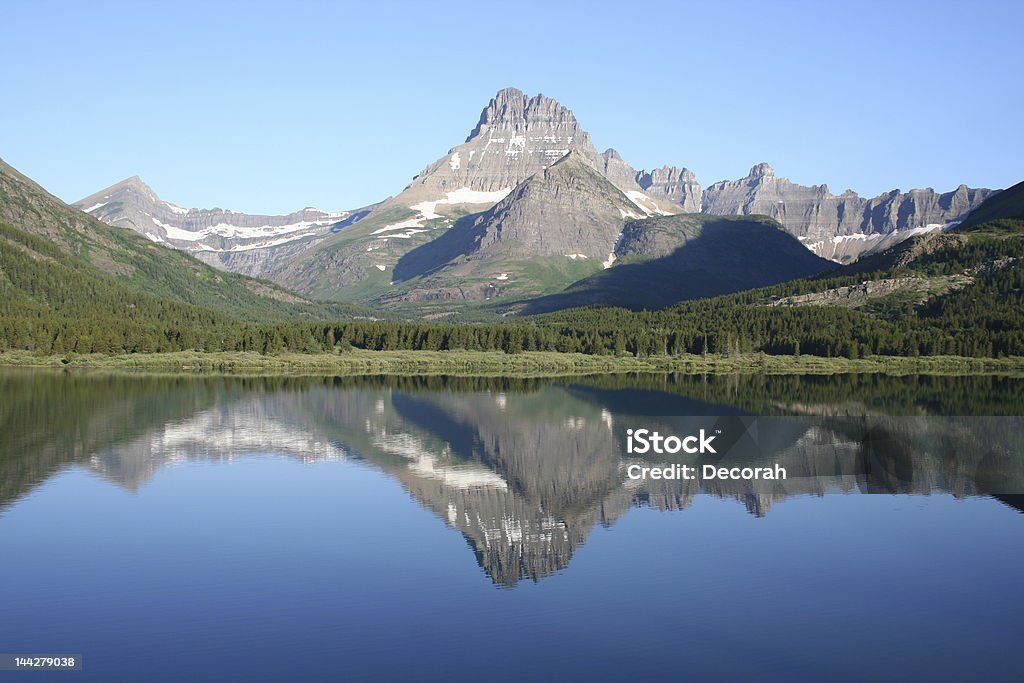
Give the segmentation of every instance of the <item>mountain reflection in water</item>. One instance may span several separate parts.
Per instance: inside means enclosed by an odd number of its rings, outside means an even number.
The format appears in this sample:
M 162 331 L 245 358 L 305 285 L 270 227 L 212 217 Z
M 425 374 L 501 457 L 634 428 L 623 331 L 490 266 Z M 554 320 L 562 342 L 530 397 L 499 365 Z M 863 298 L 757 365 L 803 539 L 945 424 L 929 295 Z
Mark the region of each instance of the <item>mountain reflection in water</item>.
M 201 378 L 11 372 L 0 375 L 0 513 L 66 466 L 82 466 L 127 489 L 138 489 L 160 469 L 194 461 L 227 462 L 254 454 L 280 454 L 303 462 L 342 460 L 366 463 L 399 482 L 419 503 L 464 536 L 482 568 L 496 585 L 510 587 L 527 578 L 535 581 L 565 568 L 596 524 L 611 525 L 634 506 L 676 511 L 689 507 L 700 493 L 738 501 L 754 516 L 766 516 L 774 505 L 792 496 L 859 493 L 991 495 L 1017 508 L 1024 486 L 1024 419 L 999 413 L 1019 411 L 1020 381 L 1011 379 L 844 376 L 830 378 L 758 377 L 604 377 L 557 380 L 362 378 Z M 656 465 L 673 463 L 751 466 L 782 465 L 789 477 L 779 481 L 634 480 L 625 475 L 629 464 Z M 631 456 L 626 453 L 626 429 L 644 428 L 682 436 L 703 428 L 722 430 L 718 456 Z

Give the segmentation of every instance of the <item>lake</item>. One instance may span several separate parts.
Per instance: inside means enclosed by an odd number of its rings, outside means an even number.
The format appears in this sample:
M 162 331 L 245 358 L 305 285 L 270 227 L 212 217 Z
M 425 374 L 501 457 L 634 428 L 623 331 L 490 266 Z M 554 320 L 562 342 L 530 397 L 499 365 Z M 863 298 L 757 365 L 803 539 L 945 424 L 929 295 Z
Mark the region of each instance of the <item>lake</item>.
M 0 375 L 0 653 L 81 653 L 83 671 L 22 676 L 82 680 L 625 680 L 629 679 L 1020 680 L 1024 580 L 1024 380 L 993 377 L 903 377 L 613 376 L 544 380 L 429 378 L 223 378 L 9 370 Z M 628 472 L 670 465 L 733 469 L 783 467 L 787 479 L 632 479 Z M 715 453 L 629 453 L 628 442 L 639 428 L 673 435 L 714 434 Z

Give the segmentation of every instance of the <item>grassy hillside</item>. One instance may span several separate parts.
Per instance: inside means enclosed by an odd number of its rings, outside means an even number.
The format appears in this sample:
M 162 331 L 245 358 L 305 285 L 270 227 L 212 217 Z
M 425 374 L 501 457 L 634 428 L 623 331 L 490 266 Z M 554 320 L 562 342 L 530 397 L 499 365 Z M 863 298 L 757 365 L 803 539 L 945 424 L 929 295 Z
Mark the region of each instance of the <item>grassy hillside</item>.
M 0 249 L 11 259 L 37 258 L 41 252 L 49 252 L 54 260 L 61 254 L 67 257 L 59 259 L 63 275 L 73 270 L 87 280 L 114 280 L 127 290 L 204 308 L 243 320 L 280 320 L 302 318 L 343 317 L 361 311 L 344 305 L 331 306 L 310 302 L 271 283 L 216 270 L 183 252 L 156 244 L 130 230 L 109 226 L 64 203 L 0 160 L 0 221 L 4 226 Z M 49 294 L 37 289 L 33 297 L 43 304 L 49 300 Z M 26 236 L 42 238 L 45 243 L 33 240 Z
M 215 329 L 235 322 L 227 315 L 181 302 L 163 298 L 139 290 L 111 275 L 101 272 L 78 256 L 67 252 L 51 241 L 0 222 L 0 347 L 50 350 L 54 348 L 79 352 L 121 350 L 126 338 L 139 339 L 142 350 L 160 350 L 177 347 L 202 347 L 213 338 Z M 170 338 L 187 338 L 183 344 L 165 345 Z

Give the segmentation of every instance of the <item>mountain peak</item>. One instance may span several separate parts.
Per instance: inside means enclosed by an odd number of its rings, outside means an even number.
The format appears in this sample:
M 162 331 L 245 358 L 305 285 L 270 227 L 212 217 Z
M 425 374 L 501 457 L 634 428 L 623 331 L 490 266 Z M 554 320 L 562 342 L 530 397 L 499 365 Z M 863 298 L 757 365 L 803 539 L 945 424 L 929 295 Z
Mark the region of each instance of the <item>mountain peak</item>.
M 501 89 L 497 92 L 494 98 L 495 100 L 502 101 L 513 99 L 526 99 L 527 97 L 523 91 L 517 88 L 509 86 Z
M 702 190 L 695 174 L 691 170 L 684 168 L 664 166 L 649 171 L 641 170 L 635 174 L 636 183 L 645 192 L 653 196 L 665 199 L 682 206 L 684 212 L 691 213 L 697 213 L 701 212 Z
M 476 125 L 465 142 L 450 149 L 448 153 L 421 171 L 394 201 L 409 208 L 424 201 L 433 201 L 459 190 L 504 194 L 530 176 L 549 167 L 571 150 L 579 152 L 598 167 L 601 160 L 586 131 L 582 129 L 573 113 L 553 99 L 540 94 L 531 97 L 516 88 L 506 88 L 497 92 L 482 112 Z
M 573 113 L 557 101 L 542 94 L 531 97 L 516 88 L 508 87 L 498 91 L 483 110 L 476 126 L 465 141 L 470 142 L 487 130 L 506 129 L 513 131 L 521 131 L 529 127 L 552 126 L 575 131 L 579 129 L 578 123 Z
M 142 193 L 154 199 L 154 201 L 159 201 L 159 198 L 153 189 L 149 186 L 137 175 L 133 175 L 118 182 L 101 192 L 112 193 L 119 190 L 128 189 L 133 189 Z
M 145 192 L 154 196 L 156 196 L 155 191 L 149 186 L 137 175 L 134 175 L 121 181 L 114 186 L 115 188 L 130 187 Z
M 151 202 L 158 203 L 162 201 L 152 188 L 142 181 L 138 174 L 124 179 L 102 190 L 80 200 L 72 205 L 80 208 L 93 206 L 98 203 L 104 203 L 115 195 L 127 192 L 135 192 L 142 195 Z
M 775 174 L 775 169 L 767 163 L 761 162 L 752 167 L 748 175 L 748 178 L 754 178 L 773 177 Z

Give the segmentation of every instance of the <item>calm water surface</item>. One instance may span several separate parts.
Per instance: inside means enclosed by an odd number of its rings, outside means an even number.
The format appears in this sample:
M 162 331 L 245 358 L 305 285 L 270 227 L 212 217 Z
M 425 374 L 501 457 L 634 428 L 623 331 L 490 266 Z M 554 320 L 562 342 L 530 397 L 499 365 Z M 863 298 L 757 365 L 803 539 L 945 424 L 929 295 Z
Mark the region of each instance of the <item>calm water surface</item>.
M 0 380 L 0 652 L 83 653 L 82 673 L 6 675 L 12 679 L 139 680 L 625 680 L 630 679 L 1021 680 L 1024 601 L 1024 418 L 1024 382 L 1009 379 L 842 376 L 829 378 L 599 377 L 566 381 L 340 378 L 241 379 L 4 372 Z M 781 464 L 790 475 L 786 481 L 635 481 L 625 475 L 629 466 L 674 463 L 750 466 Z M 642 427 L 682 435 L 704 428 L 717 434 L 718 456 L 639 456 L 626 453 L 626 429 Z

